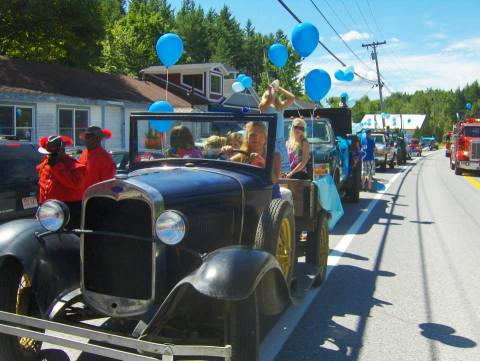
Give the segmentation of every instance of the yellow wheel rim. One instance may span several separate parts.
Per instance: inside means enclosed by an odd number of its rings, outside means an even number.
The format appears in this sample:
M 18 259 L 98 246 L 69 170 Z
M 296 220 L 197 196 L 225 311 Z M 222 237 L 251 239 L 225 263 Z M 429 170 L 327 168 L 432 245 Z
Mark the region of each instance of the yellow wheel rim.
M 276 258 L 279 263 L 283 273 L 286 278 L 289 274 L 290 270 L 292 266 L 292 261 L 291 257 L 292 251 L 292 243 L 291 226 L 288 218 L 284 218 L 281 223 L 278 241 L 277 243 Z
M 31 282 L 27 274 L 23 274 L 20 281 L 17 293 L 16 308 L 16 314 L 23 315 L 27 314 L 28 309 L 30 301 L 29 289 L 31 286 Z M 33 339 L 26 337 L 19 337 L 18 340 L 19 344 L 24 350 L 28 351 L 39 352 L 41 344 L 37 341 Z

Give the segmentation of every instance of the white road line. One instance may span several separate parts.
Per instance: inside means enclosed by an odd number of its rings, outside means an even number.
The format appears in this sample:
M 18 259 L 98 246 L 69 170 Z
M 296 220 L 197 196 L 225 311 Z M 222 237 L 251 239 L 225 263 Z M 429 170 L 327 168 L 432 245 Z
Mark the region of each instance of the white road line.
M 260 347 L 260 360 L 265 361 L 274 361 L 276 356 L 283 346 L 312 302 L 318 294 L 321 288 L 317 288 L 308 293 L 302 303 L 290 306 L 280 319 L 265 338 Z M 326 282 L 332 271 L 348 248 L 362 226 L 378 202 L 389 187 L 412 165 L 397 167 L 404 170 L 394 175 L 386 185 L 384 190 L 376 195 L 369 203 L 367 208 L 347 231 L 335 248 L 330 250 L 335 252 L 336 256 L 329 256 L 327 271 L 325 281 Z M 416 158 L 412 161 L 413 165 L 423 158 Z

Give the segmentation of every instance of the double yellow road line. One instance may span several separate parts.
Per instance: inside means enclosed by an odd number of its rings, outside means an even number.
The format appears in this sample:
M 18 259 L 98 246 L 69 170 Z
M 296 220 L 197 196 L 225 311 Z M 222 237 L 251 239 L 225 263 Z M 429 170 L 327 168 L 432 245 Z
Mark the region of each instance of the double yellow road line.
M 468 176 L 463 177 L 476 188 L 479 190 L 480 190 L 480 181 L 475 178 L 477 177 Z

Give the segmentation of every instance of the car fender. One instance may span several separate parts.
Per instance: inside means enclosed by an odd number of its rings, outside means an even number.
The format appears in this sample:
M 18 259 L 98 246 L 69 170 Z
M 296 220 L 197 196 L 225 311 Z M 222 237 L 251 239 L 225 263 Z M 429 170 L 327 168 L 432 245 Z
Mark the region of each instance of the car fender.
M 79 249 L 79 237 L 70 233 L 52 233 L 41 237 L 37 235 L 46 232 L 39 222 L 33 219 L 19 219 L 0 225 L 0 268 L 7 258 L 12 258 L 20 263 L 25 273 L 29 276 L 39 309 L 43 316 L 48 315 L 60 295 L 79 287 L 80 256 Z
M 183 301 L 195 306 L 195 297 L 206 296 L 215 300 L 226 301 L 236 301 L 246 299 L 255 291 L 261 312 L 265 314 L 274 315 L 280 313 L 291 301 L 287 284 L 276 259 L 268 252 L 244 246 L 230 246 L 216 250 L 205 257 L 201 266 L 180 281 L 165 299 L 158 309 L 148 312 L 138 326 L 134 333 L 135 336 L 154 334 L 160 330 L 167 320 L 174 316 L 177 305 Z

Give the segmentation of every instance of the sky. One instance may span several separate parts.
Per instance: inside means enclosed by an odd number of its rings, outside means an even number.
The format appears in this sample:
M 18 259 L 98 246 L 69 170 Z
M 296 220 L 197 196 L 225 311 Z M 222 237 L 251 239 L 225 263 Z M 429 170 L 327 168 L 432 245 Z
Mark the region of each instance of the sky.
M 480 79 L 480 35 L 478 15 L 480 8 L 480 0 L 283 0 L 302 21 L 310 22 L 316 26 L 320 33 L 320 40 L 347 65 L 353 65 L 356 72 L 376 81 L 375 63 L 370 57 L 371 50 L 362 47 L 362 43 L 380 42 L 385 40 L 387 44 L 378 47 L 378 57 L 381 74 L 385 83 L 384 97 L 396 91 L 409 93 L 426 88 L 455 89 Z M 219 11 L 226 3 L 235 17 L 243 26 L 249 18 L 258 32 L 269 33 L 281 29 L 289 36 L 297 23 L 280 4 L 277 0 L 197 0 L 196 4 L 201 4 L 204 9 L 215 8 Z M 329 96 L 347 92 L 351 99 L 357 99 L 367 94 L 371 99 L 378 99 L 378 89 L 357 77 L 350 83 L 336 81 L 332 74 L 343 67 L 319 45 L 311 55 L 302 61 L 302 74 L 317 68 L 329 71 L 333 81 Z M 317 11 L 312 2 L 317 6 L 342 38 L 360 59 L 354 56 Z M 169 0 L 176 10 L 181 6 L 181 0 Z

